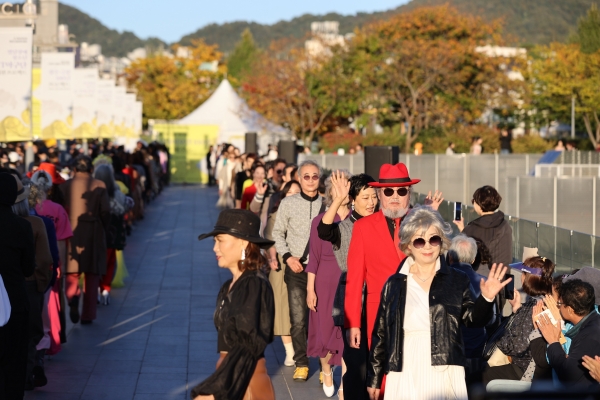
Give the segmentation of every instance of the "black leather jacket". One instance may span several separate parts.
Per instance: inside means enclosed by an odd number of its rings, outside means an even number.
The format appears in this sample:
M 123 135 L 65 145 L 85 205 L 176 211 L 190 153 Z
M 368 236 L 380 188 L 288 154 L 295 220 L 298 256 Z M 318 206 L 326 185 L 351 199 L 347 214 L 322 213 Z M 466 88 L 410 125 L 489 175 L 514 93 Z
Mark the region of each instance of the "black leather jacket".
M 489 302 L 481 296 L 474 301 L 470 289 L 470 280 L 466 274 L 446 265 L 444 257 L 440 257 L 441 265 L 433 279 L 429 293 L 431 338 L 431 364 L 435 366 L 444 365 L 465 365 L 465 354 L 459 322 L 468 327 L 484 327 L 493 315 L 493 302 Z M 407 275 L 396 273 L 390 277 L 382 289 L 380 304 L 373 331 L 370 358 L 367 368 L 367 386 L 380 389 L 383 376 L 389 372 L 402 372 L 404 331 L 403 326 L 405 311 L 407 284 Z M 398 272 L 402 267 L 406 258 L 400 265 Z

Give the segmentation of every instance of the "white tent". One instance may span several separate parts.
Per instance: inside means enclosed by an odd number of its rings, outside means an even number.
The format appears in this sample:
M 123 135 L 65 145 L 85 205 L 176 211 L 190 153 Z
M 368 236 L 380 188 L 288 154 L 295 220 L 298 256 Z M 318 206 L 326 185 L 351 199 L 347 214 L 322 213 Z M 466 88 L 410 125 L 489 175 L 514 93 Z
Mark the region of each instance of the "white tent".
M 292 139 L 290 133 L 284 128 L 269 121 L 257 112 L 249 108 L 244 100 L 238 95 L 226 78 L 208 99 L 192 113 L 178 121 L 178 125 L 215 125 L 219 127 L 218 138 L 219 143 L 231 143 L 244 151 L 245 147 L 245 133 L 254 132 L 258 134 L 259 153 L 266 153 L 268 144 L 276 144 L 280 140 Z

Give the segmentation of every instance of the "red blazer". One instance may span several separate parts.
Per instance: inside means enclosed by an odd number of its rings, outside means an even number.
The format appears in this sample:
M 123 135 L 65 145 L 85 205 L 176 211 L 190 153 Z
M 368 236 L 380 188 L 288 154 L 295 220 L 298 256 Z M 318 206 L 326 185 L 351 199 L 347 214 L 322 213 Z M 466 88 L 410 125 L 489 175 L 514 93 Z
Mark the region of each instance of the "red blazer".
M 345 300 L 345 328 L 361 327 L 361 302 L 363 285 L 366 281 L 366 310 L 367 332 L 369 347 L 371 343 L 371 336 L 380 301 L 380 294 L 383 286 L 389 277 L 396 272 L 401 261 L 406 257 L 403 253 L 401 259 L 396 250 L 383 212 L 379 211 L 370 216 L 365 217 L 355 222 L 353 229 L 349 250 L 347 263 L 348 267 Z

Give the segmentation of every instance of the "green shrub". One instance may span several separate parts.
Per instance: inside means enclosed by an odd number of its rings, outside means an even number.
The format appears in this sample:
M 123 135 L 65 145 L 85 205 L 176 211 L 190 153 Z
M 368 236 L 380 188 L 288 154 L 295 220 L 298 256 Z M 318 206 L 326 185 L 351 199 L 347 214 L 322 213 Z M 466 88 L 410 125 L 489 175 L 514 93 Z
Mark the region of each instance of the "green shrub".
M 551 142 L 537 135 L 533 135 L 522 135 L 517 138 L 513 139 L 512 144 L 513 153 L 543 153 L 553 148 L 555 144 L 554 141 Z

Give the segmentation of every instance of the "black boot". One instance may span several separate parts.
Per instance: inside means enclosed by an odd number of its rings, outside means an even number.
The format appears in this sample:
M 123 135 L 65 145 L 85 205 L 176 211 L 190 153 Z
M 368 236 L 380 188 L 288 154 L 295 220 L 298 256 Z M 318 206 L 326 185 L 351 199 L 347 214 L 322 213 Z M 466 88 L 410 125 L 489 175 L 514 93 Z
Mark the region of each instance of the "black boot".
M 45 349 L 37 350 L 36 359 L 36 364 L 33 369 L 33 387 L 41 387 L 47 385 L 47 378 L 44 369 L 44 365 Z
M 70 310 L 69 315 L 72 322 L 74 324 L 78 323 L 80 319 L 79 308 L 79 296 L 74 296 L 69 304 Z

